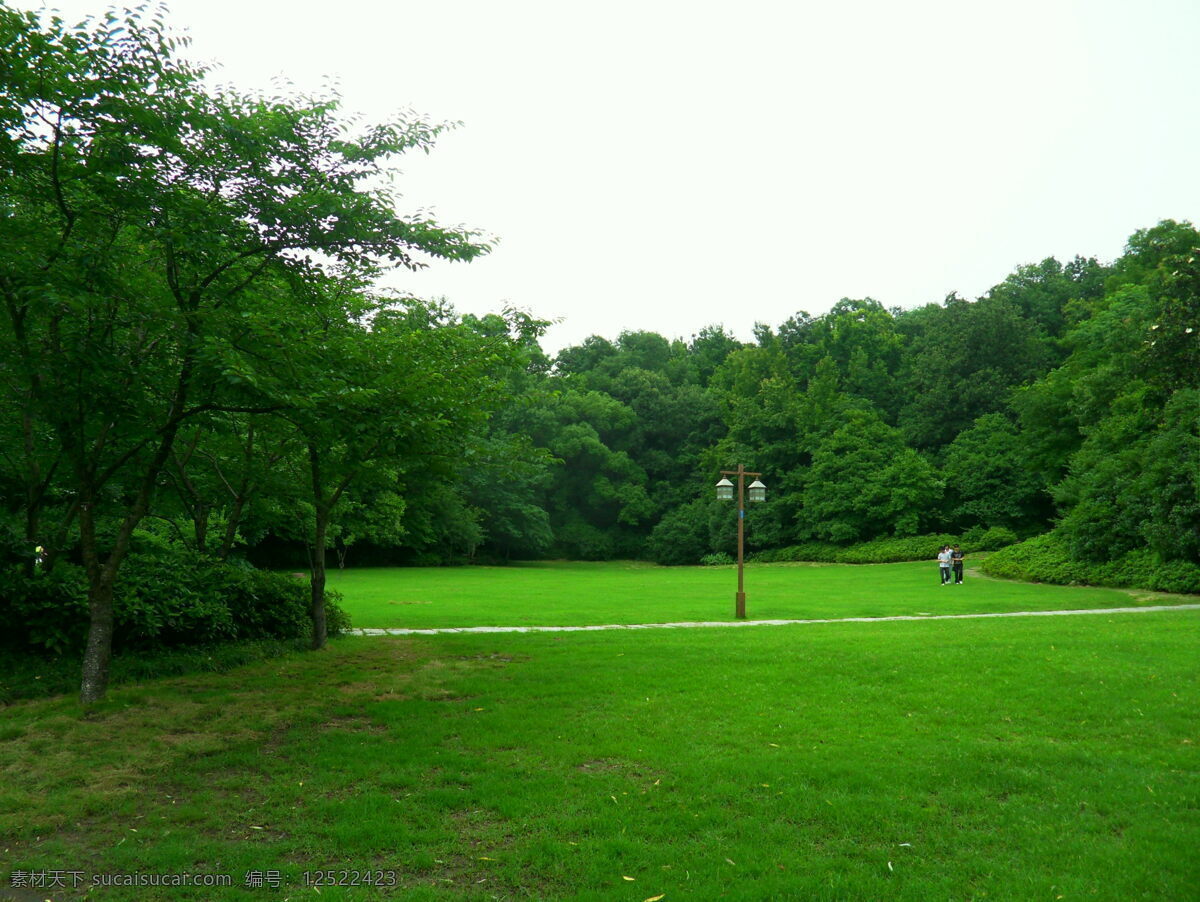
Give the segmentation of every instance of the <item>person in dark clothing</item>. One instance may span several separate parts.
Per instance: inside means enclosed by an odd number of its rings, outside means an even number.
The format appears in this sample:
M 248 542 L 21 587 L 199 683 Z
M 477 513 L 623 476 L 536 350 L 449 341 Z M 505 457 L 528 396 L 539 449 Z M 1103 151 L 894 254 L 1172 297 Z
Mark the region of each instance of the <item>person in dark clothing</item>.
M 959 545 L 954 545 L 952 550 L 951 559 L 954 580 L 954 584 L 963 584 L 964 554 Z

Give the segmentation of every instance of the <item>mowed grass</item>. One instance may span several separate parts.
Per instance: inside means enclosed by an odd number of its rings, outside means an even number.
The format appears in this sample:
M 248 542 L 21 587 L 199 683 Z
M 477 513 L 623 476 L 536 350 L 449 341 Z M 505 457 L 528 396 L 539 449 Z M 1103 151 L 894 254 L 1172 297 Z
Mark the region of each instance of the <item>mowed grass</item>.
M 1200 613 L 1189 611 L 1058 618 L 829 624 L 764 628 L 341 639 L 321 653 L 298 654 L 224 674 L 170 679 L 112 691 L 111 700 L 84 717 L 69 698 L 24 703 L 5 709 L 0 737 L 0 871 L 67 869 L 91 873 L 220 873 L 234 878 L 232 889 L 113 888 L 92 895 L 103 899 L 543 899 L 547 900 L 880 899 L 1195 899 L 1200 872 Z M 380 870 L 390 888 L 305 887 L 304 872 Z M 242 888 L 247 872 L 279 870 L 280 889 Z M 58 891 L 35 896 L 62 900 L 81 895 Z
M 543 562 L 500 567 L 348 569 L 329 573 L 329 586 L 342 593 L 354 626 L 425 628 L 468 626 L 589 625 L 734 620 L 735 567 L 663 567 L 641 563 L 593 563 Z M 747 614 L 750 619 L 798 619 L 1106 608 L 1197 600 L 1193 597 L 1128 592 L 1094 587 L 1054 587 L 984 578 L 970 570 L 963 585 L 942 587 L 935 561 L 861 566 L 793 564 L 749 565 L 746 569 Z

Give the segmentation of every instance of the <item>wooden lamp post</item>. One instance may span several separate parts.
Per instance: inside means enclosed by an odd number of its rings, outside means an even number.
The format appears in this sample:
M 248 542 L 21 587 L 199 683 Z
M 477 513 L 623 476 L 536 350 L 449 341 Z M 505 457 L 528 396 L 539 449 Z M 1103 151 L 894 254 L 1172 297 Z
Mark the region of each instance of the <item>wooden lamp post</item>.
M 746 471 L 740 463 L 736 471 L 721 471 L 722 478 L 716 485 L 718 500 L 733 500 L 734 484 L 726 477 L 737 475 L 738 523 L 737 550 L 738 581 L 735 605 L 735 618 L 746 619 L 744 583 L 744 527 L 746 492 L 744 477 L 749 476 L 756 478 L 748 487 L 749 502 L 765 502 L 766 487 L 758 478 L 763 474 Z

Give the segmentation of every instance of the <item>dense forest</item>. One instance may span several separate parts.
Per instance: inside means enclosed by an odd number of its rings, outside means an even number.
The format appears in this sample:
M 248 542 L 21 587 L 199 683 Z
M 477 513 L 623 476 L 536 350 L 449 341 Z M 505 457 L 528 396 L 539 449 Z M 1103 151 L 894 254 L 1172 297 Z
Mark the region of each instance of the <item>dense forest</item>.
M 490 249 L 477 234 L 402 214 L 384 178 L 397 154 L 430 148 L 443 126 L 412 117 L 354 132 L 332 99 L 254 98 L 210 90 L 161 23 L 131 14 L 73 28 L 0 6 L 0 35 L 7 50 L 0 74 L 0 557 L 12 640 L 55 650 L 85 647 L 84 699 L 102 697 L 112 644 L 243 637 L 298 628 L 263 598 L 295 598 L 296 586 L 265 570 L 302 568 L 311 576 L 301 606 L 318 647 L 340 616 L 325 592 L 325 564 L 444 564 L 552 557 L 696 563 L 732 552 L 735 518 L 712 494 L 719 471 L 740 464 L 764 474 L 769 499 L 747 514 L 748 547 L 765 559 L 795 559 L 882 539 L 951 534 L 981 547 L 1015 544 L 1011 566 L 1200 592 L 1200 235 L 1189 222 L 1164 221 L 1134 233 L 1116 261 L 1046 259 L 1017 269 L 976 300 L 953 295 L 910 311 L 845 297 L 826 312 L 758 326 L 747 344 L 715 324 L 686 340 L 631 330 L 546 354 L 539 343 L 548 324 L 520 311 L 461 316 L 447 303 L 386 295 L 374 287 L 382 269 L 470 259 Z
M 977 300 L 952 297 L 912 310 L 888 309 L 872 299 L 843 299 L 820 317 L 799 312 L 780 325 L 758 325 L 753 343 L 741 344 L 716 325 L 684 341 L 632 330 L 611 339 L 595 336 L 546 360 L 532 343 L 512 394 L 488 424 L 487 440 L 528 441 L 544 455 L 530 457 L 519 472 L 484 474 L 492 456 L 466 457 L 457 471 L 462 504 L 422 520 L 432 528 L 391 543 L 363 536 L 402 558 L 430 561 L 539 556 L 648 558 L 664 563 L 698 563 L 706 554 L 732 550 L 733 517 L 711 492 L 718 470 L 741 463 L 763 472 L 770 489 L 767 503 L 750 509 L 747 542 L 759 551 L 819 542 L 842 544 L 933 533 L 972 534 L 999 527 L 1022 539 L 1052 531 L 1073 558 L 1102 563 L 1149 550 L 1161 562 L 1200 560 L 1198 421 L 1200 417 L 1200 236 L 1190 224 L 1167 221 L 1131 235 L 1124 254 L 1111 264 L 1080 258 L 1021 266 Z

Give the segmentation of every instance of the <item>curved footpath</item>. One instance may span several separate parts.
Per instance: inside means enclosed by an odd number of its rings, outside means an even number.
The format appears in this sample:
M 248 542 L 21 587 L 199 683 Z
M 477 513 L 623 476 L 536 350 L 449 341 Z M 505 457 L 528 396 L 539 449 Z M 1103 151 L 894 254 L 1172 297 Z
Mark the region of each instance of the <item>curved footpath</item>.
M 362 628 L 346 630 L 350 635 L 381 636 L 427 635 L 465 633 L 504 633 L 559 632 L 677 628 L 734 627 L 828 624 L 833 623 L 869 623 L 903 621 L 946 620 L 1054 616 L 1074 616 L 1200 610 L 1200 604 L 1171 605 L 1075 610 L 1056 610 L 943 615 L 926 614 L 877 617 L 854 617 L 830 619 L 786 620 L 753 620 L 594 625 L 580 626 L 487 626 L 432 628 Z

